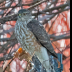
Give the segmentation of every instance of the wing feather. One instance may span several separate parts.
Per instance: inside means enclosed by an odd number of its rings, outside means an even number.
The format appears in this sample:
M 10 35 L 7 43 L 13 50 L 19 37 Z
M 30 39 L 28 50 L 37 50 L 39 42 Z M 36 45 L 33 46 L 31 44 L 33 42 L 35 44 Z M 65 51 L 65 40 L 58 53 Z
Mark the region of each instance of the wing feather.
M 33 19 L 32 21 L 27 24 L 27 27 L 30 29 L 37 39 L 41 44 L 42 45 L 54 56 L 57 58 L 57 54 L 55 52 L 50 40 L 50 36 L 49 38 L 48 34 L 41 23 L 38 21 Z

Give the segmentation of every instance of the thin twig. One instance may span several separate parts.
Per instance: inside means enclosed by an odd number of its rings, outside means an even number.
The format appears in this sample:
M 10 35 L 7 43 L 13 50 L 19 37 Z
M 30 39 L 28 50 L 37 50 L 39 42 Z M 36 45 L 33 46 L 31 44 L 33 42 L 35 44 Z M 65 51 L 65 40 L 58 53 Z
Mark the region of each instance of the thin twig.
M 6 67 L 3 72 L 5 72 L 5 71 L 7 68 L 11 63 L 14 59 L 13 57 L 12 59 Z
M 48 34 L 51 29 L 54 23 L 58 17 L 60 15 L 58 15 L 52 23 L 50 29 L 49 27 Z

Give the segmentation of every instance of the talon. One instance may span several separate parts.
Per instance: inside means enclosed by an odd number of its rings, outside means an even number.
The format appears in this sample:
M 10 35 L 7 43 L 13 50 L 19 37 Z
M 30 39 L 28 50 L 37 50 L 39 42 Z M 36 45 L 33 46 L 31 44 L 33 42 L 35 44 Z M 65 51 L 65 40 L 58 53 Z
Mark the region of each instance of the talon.
M 60 62 L 58 61 L 57 60 L 58 64 L 58 68 L 62 67 L 60 66 Z
M 61 66 L 61 65 L 58 59 L 54 58 L 55 59 L 57 60 L 58 64 L 58 68 L 62 67 Z

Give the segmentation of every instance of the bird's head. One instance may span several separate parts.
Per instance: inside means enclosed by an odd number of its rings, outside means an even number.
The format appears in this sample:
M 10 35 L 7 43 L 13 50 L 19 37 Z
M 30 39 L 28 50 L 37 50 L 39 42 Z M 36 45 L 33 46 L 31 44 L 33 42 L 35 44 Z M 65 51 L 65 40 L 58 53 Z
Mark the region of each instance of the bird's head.
M 32 17 L 32 16 L 30 11 L 26 9 L 21 9 L 20 11 L 19 9 L 18 15 L 18 19 L 22 21 L 26 21 L 33 18 Z

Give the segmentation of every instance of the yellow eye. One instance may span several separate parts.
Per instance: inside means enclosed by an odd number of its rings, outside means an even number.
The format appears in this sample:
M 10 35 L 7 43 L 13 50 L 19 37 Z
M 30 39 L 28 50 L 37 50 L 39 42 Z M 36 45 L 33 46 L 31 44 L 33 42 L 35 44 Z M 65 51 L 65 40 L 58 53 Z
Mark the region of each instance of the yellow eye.
M 27 15 L 25 13 L 22 15 Z
M 18 15 L 21 16 L 21 14 Z

